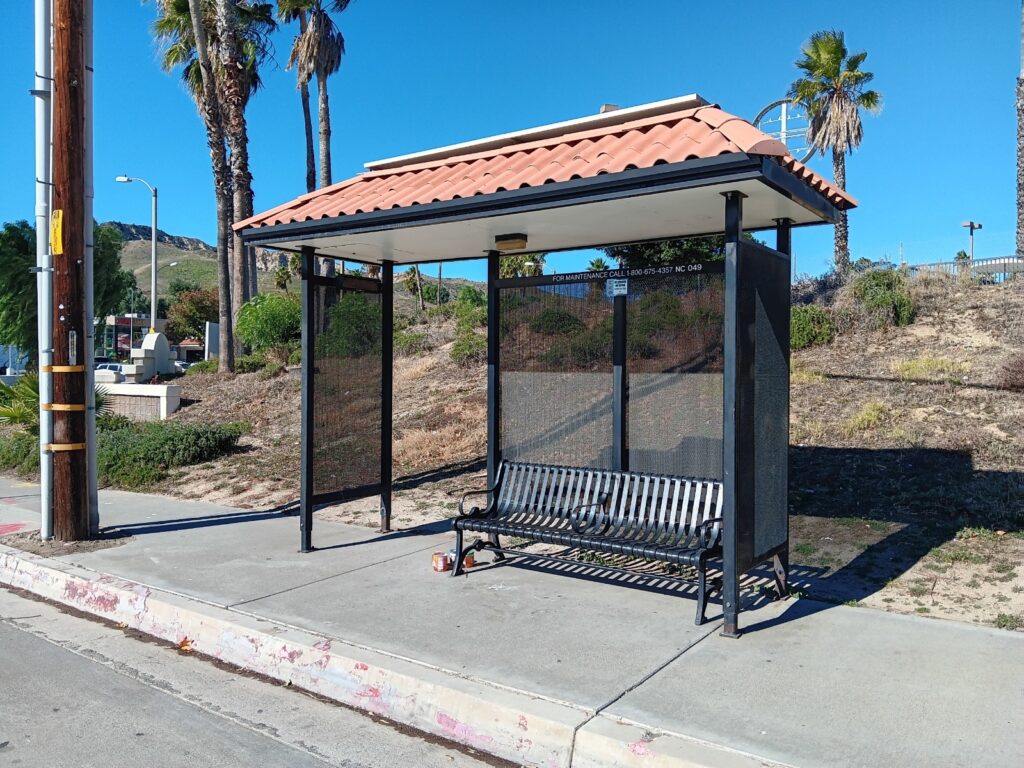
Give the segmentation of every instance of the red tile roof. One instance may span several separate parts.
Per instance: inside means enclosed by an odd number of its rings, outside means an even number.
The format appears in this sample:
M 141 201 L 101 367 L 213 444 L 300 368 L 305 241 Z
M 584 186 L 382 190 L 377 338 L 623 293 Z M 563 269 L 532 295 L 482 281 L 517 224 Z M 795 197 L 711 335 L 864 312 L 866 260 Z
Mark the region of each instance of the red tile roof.
M 586 128 L 551 137 L 479 151 L 472 151 L 368 172 L 314 192 L 235 224 L 236 229 L 321 219 L 455 199 L 611 173 L 733 153 L 768 156 L 823 195 L 839 209 L 854 208 L 856 200 L 789 155 L 785 145 L 763 133 L 748 122 L 711 104 L 599 127 Z

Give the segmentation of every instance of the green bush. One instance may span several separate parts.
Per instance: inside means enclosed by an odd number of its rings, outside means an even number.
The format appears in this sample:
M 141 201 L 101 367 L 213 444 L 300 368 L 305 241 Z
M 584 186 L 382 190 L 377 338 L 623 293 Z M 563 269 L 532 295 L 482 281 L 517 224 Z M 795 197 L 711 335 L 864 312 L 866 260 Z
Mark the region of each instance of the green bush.
M 453 304 L 449 303 L 445 303 L 438 306 L 427 306 L 426 310 L 426 314 L 429 319 L 440 319 L 442 320 L 452 318 L 455 313 L 455 308 Z
M 427 333 L 404 331 L 399 331 L 394 334 L 394 349 L 395 353 L 403 355 L 412 355 L 426 350 L 430 348 Z
M 96 426 L 98 432 L 109 431 L 113 431 L 130 427 L 132 423 L 128 417 L 118 414 L 108 412 L 103 414 L 98 414 L 96 418 Z
M 450 351 L 451 359 L 457 364 L 466 366 L 481 362 L 486 359 L 487 349 L 487 339 L 471 330 L 458 335 Z
M 486 295 L 481 289 L 471 286 L 463 286 L 460 290 L 455 300 L 456 304 L 479 307 L 486 307 L 487 301 Z
M 243 422 L 213 425 L 205 424 L 185 424 L 174 422 L 148 422 L 99 433 L 97 440 L 97 463 L 100 484 L 130 489 L 142 488 L 164 479 L 169 468 L 192 465 L 211 460 L 231 451 L 249 427 Z
M 299 337 L 301 332 L 301 306 L 297 299 L 290 295 L 270 294 L 259 294 L 241 307 L 238 318 L 236 332 L 238 338 L 247 346 L 258 352 L 275 345 L 287 343 Z
M 317 355 L 328 355 L 348 357 L 359 357 L 371 354 L 379 354 L 381 343 L 381 307 L 378 302 L 370 301 L 364 293 L 347 293 L 334 305 L 328 310 L 326 331 L 317 341 L 316 351 Z
M 290 353 L 287 361 L 288 365 L 301 365 L 302 361 L 302 352 L 301 348 L 296 348 Z
M 254 373 L 262 370 L 266 367 L 267 362 L 263 355 L 257 354 L 252 355 L 240 356 L 235 358 L 235 373 Z
M 564 335 L 578 333 L 585 330 L 585 325 L 579 317 L 569 311 L 555 307 L 547 307 L 540 311 L 530 322 L 530 329 L 536 333 L 547 335 Z
M 852 287 L 853 296 L 862 306 L 877 327 L 904 326 L 913 322 L 915 314 L 915 307 L 905 276 L 896 270 L 873 270 L 858 276 L 854 281 Z
M 437 304 L 438 289 L 436 283 L 424 282 L 422 286 L 422 295 L 425 304 Z M 442 285 L 440 293 L 440 302 L 442 305 L 448 303 L 451 297 L 449 289 Z
M 185 371 L 186 375 L 192 375 L 212 373 L 216 373 L 218 369 L 218 359 L 214 357 L 193 364 Z
M 479 327 L 485 327 L 487 323 L 487 307 L 467 304 L 463 304 L 456 302 L 454 314 L 456 319 L 457 328 L 463 331 L 467 331 Z
M 38 437 L 26 431 L 19 431 L 0 440 L 0 469 L 11 470 L 20 475 L 33 475 L 39 471 L 39 442 Z
M 284 365 L 278 362 L 269 362 L 259 371 L 258 376 L 260 380 L 268 380 L 282 374 L 285 370 Z
M 792 306 L 791 310 L 791 322 L 790 345 L 792 350 L 799 350 L 815 345 L 828 344 L 834 339 L 836 331 L 833 319 L 829 312 L 816 304 Z

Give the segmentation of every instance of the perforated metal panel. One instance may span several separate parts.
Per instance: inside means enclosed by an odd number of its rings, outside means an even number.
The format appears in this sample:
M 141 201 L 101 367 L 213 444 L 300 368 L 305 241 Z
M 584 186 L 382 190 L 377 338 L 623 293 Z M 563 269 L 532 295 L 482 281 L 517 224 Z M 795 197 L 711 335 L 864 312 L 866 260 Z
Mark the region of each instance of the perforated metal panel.
M 313 395 L 313 494 L 317 496 L 379 485 L 381 481 L 381 402 L 382 388 L 381 337 L 382 332 L 380 295 L 322 286 L 315 288 Z
M 500 414 L 502 456 L 508 460 L 585 467 L 612 468 L 612 351 L 613 303 L 605 294 L 605 280 L 502 288 L 500 302 L 501 407 Z
M 757 561 L 788 540 L 789 324 L 789 259 L 777 253 L 753 244 L 745 244 L 740 257 L 756 260 L 757 269 L 750 273 L 755 282 L 754 341 L 754 403 L 755 411 L 754 436 L 754 557 Z
M 710 264 L 707 271 L 630 278 L 626 317 L 628 386 L 628 464 L 630 470 L 697 478 L 722 479 L 724 274 L 719 265 Z

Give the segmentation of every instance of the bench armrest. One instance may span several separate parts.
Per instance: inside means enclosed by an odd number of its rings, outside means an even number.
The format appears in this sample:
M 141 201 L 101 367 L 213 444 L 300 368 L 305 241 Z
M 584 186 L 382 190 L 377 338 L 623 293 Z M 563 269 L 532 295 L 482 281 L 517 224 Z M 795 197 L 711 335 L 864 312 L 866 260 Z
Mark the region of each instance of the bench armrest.
M 611 516 L 606 514 L 607 494 L 601 494 L 597 502 L 580 505 L 569 510 L 569 517 L 571 526 L 574 532 L 579 534 L 590 533 L 600 535 L 606 532 L 611 523 Z M 598 509 L 599 513 L 596 517 L 590 520 L 582 520 L 582 511 Z M 602 525 L 599 530 L 587 530 L 591 527 L 598 524 Z
M 472 490 L 464 494 L 460 499 L 458 506 L 458 512 L 459 516 L 486 515 L 491 512 L 497 498 L 496 496 L 492 496 L 491 500 L 483 510 L 475 506 L 466 511 L 464 505 L 467 498 L 474 495 L 494 494 L 501 484 L 502 476 L 505 464 L 501 464 L 492 486 L 482 489 Z
M 698 524 L 695 529 L 697 534 L 698 542 L 702 548 L 709 548 L 712 542 L 709 540 L 710 534 L 706 530 L 707 526 L 712 526 L 716 524 L 724 523 L 724 518 L 720 517 L 708 519 Z

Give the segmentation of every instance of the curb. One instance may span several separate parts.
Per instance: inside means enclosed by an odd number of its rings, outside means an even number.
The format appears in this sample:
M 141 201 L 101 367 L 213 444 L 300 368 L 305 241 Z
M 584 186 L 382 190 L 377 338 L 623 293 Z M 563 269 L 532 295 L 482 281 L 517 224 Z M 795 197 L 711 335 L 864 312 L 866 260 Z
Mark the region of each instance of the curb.
M 569 768 L 574 730 L 591 716 L 591 712 L 514 690 L 492 686 L 427 666 L 181 597 L 137 583 L 5 547 L 0 547 L 0 584 L 6 584 L 312 692 L 344 704 L 520 764 L 550 768 Z
M 306 690 L 351 707 L 522 765 L 544 768 L 753 768 L 781 764 L 673 733 L 668 733 L 521 691 L 464 677 L 438 668 L 174 594 L 131 581 L 0 545 L 0 584 L 17 588 L 237 666 Z

